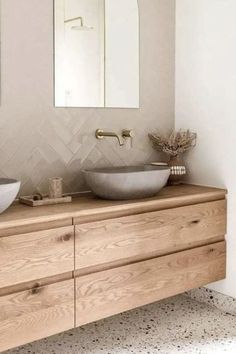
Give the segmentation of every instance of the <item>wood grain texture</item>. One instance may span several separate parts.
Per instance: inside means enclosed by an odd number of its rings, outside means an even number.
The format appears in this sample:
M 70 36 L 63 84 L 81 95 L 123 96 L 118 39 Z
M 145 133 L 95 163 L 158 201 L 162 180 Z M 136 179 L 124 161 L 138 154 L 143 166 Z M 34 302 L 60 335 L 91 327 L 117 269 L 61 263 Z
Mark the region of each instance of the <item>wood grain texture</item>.
M 25 282 L 31 281 L 56 275 L 74 270 L 74 227 L 68 227 L 43 231 L 21 235 L 0 238 L 0 284 L 1 288 L 10 286 Z
M 88 206 L 88 201 L 87 196 L 83 207 L 84 209 L 73 215 L 73 223 L 77 224 L 109 219 L 154 211 L 167 209 L 213 201 L 224 199 L 228 191 L 221 189 L 191 185 L 179 185 L 177 186 L 169 186 L 162 189 L 155 197 L 141 200 L 127 201 L 120 202 L 116 201 L 102 201 L 99 199 L 95 199 L 93 203 L 89 202 L 89 209 Z
M 156 197 L 142 200 L 126 201 L 110 201 L 98 199 L 90 194 L 86 194 L 74 199 L 71 203 L 63 205 L 48 206 L 44 206 L 40 208 L 31 208 L 27 206 L 16 203 L 0 216 L 0 237 L 36 231 L 63 226 L 68 226 L 72 224 L 72 218 L 74 218 L 74 223 L 76 224 L 101 220 L 131 215 L 165 209 L 217 200 L 224 199 L 227 192 L 222 189 L 198 186 L 186 185 L 175 186 L 167 187 L 160 191 Z
M 226 247 L 225 242 L 221 242 L 215 244 L 177 253 L 130 265 L 109 270 L 76 278 L 76 326 L 79 326 L 144 305 L 175 295 L 196 287 L 202 286 L 215 281 L 225 278 L 226 266 Z
M 75 268 L 80 271 L 83 269 L 88 272 L 91 267 L 94 272 L 95 266 L 99 266 L 100 271 L 104 267 L 106 267 L 110 262 L 113 267 L 115 261 L 118 266 L 133 261 L 138 261 L 183 250 L 224 240 L 224 236 L 226 232 L 226 200 L 200 204 L 172 209 L 135 215 L 91 223 L 81 224 L 76 226 L 75 241 Z
M 72 218 L 62 219 L 64 218 L 53 221 L 49 221 L 45 222 L 36 220 L 38 219 L 32 220 L 20 220 L 16 221 L 14 218 L 11 222 L 11 226 L 5 228 L 4 224 L 0 224 L 0 238 L 2 237 L 6 237 L 14 235 L 18 235 L 22 234 L 35 232 L 58 228 L 62 227 L 71 226 L 73 225 Z
M 19 284 L 0 288 L 0 297 L 3 296 L 12 294 L 24 291 L 33 289 L 35 287 L 42 287 L 64 281 L 74 279 L 74 271 L 70 271 L 70 272 L 63 273 L 49 277 L 39 279 L 27 282 L 23 282 Z
M 39 287 L 28 291 L 16 293 L 8 296 L 0 297 L 0 351 L 2 351 L 18 346 L 64 331 L 68 330 L 74 327 L 74 281 L 71 280 L 44 287 Z
M 182 185 L 164 188 L 155 198 L 141 200 L 118 202 L 97 199 L 90 194 L 75 199 L 71 204 L 41 207 L 36 209 L 16 204 L 0 216 L 0 351 L 5 350 L 73 328 L 97 320 L 183 292 L 225 278 L 226 256 L 224 236 L 226 229 L 226 190 L 198 186 Z M 76 229 L 76 242 L 73 230 Z

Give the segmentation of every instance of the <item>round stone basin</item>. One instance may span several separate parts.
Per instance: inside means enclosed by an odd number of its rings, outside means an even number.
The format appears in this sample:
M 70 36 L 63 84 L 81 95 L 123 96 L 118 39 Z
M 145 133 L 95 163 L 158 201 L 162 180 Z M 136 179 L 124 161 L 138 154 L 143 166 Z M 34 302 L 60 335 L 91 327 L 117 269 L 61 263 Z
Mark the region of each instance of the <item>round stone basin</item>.
M 100 198 L 114 200 L 123 200 L 147 198 L 155 196 L 166 184 L 170 175 L 170 168 L 167 166 L 159 166 L 146 165 L 142 166 L 122 167 L 103 168 L 87 170 L 83 171 L 84 176 L 87 184 L 94 194 Z
M 16 197 L 19 191 L 21 183 L 18 181 L 14 179 L 2 178 L 0 178 L 0 213 L 1 213 L 7 209 L 12 203 Z

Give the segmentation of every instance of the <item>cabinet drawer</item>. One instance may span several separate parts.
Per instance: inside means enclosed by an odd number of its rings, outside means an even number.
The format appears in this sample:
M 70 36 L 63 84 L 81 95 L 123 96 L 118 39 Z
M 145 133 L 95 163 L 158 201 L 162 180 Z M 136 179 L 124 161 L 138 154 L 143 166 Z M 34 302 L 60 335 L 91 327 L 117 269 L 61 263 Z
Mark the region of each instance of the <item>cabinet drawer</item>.
M 226 232 L 226 200 L 212 202 L 147 213 L 113 219 L 78 225 L 76 227 L 75 251 L 76 257 L 76 270 L 83 270 L 90 267 L 102 266 L 113 262 L 113 266 L 125 264 L 125 262 L 136 261 L 167 254 L 182 250 L 204 245 L 223 240 Z
M 37 232 L 0 238 L 0 287 L 2 288 L 33 280 L 52 276 L 66 272 L 73 271 L 74 267 L 74 228 L 71 226 L 61 228 Z
M 158 258 L 129 265 L 76 278 L 76 326 L 80 326 L 112 315 L 154 302 L 215 281 L 225 278 L 225 267 L 226 259 L 225 242 L 221 242 L 215 244 L 201 247 Z
M 2 351 L 40 339 L 70 329 L 74 327 L 74 281 L 70 280 L 59 283 L 14 294 L 6 296 L 0 297 L 0 351 Z

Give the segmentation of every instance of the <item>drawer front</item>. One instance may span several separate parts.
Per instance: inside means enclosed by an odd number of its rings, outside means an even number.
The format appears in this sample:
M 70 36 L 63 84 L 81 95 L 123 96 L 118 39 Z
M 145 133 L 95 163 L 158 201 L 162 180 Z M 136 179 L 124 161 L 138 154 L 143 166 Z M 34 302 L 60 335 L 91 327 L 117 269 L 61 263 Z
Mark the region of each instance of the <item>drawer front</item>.
M 74 230 L 73 226 L 37 232 L 0 238 L 0 287 L 2 288 L 37 279 L 54 276 L 55 275 L 74 270 Z
M 70 280 L 40 288 L 35 288 L 31 290 L 6 296 L 0 297 L 0 351 L 2 351 L 28 343 L 70 329 L 74 327 L 74 281 Z
M 151 303 L 218 280 L 225 278 L 226 257 L 225 242 L 221 242 L 212 245 L 200 247 L 192 250 L 184 251 L 171 255 L 129 265 L 76 278 L 76 326 L 79 326 L 138 307 Z
M 183 250 L 224 240 L 224 236 L 226 232 L 226 200 L 212 202 L 154 212 L 147 213 L 90 223 L 82 224 L 76 226 L 75 242 L 76 246 L 75 252 L 76 256 L 76 269 L 80 270 L 92 267 L 100 266 L 105 264 L 119 262 L 114 266 L 125 264 L 125 262 L 142 260 Z

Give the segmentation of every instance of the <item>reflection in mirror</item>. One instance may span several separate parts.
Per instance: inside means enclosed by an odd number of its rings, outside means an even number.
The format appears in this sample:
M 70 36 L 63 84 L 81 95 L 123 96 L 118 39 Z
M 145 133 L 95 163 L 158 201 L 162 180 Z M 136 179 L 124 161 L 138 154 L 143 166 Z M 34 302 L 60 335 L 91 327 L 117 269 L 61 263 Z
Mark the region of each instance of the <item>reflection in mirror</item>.
M 139 108 L 139 17 L 137 0 L 54 0 L 55 32 L 55 107 L 106 107 L 129 108 Z

